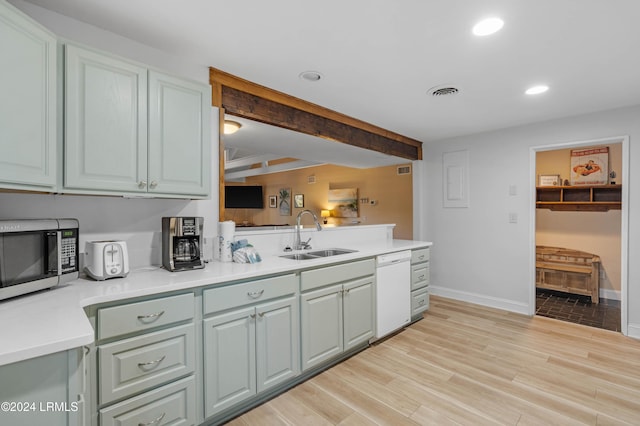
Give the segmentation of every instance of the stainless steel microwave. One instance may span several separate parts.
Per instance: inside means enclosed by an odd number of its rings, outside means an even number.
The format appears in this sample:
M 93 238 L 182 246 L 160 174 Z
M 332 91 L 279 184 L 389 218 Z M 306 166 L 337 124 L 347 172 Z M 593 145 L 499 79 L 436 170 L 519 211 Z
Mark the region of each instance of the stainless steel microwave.
M 0 220 L 0 300 L 52 287 L 78 278 L 78 267 L 79 245 L 78 238 L 79 224 L 76 219 L 26 219 L 22 220 Z

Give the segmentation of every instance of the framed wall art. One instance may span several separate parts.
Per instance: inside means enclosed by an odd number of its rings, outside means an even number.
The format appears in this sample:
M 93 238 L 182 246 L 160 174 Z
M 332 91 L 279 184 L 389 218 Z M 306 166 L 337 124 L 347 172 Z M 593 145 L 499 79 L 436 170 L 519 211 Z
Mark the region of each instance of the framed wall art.
M 335 217 L 341 217 L 345 218 L 354 217 L 358 217 L 358 201 L 357 188 L 346 188 L 344 189 L 337 189 L 329 190 L 328 201 L 335 205 L 332 209 Z
M 580 149 L 571 151 L 571 185 L 596 185 L 608 183 L 608 177 L 609 147 L 600 147 L 598 148 Z
M 282 216 L 291 216 L 291 188 L 281 188 L 279 191 L 280 200 L 279 203 L 279 214 Z
M 294 195 L 294 207 L 297 208 L 303 208 L 304 206 L 304 195 L 302 194 L 298 194 Z

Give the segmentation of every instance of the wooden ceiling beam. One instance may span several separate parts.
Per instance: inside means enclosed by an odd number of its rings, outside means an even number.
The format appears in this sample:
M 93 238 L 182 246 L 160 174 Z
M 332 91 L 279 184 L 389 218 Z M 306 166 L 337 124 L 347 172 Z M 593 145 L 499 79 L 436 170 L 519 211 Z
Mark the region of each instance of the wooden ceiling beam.
M 422 160 L 422 142 L 412 139 L 340 113 L 237 77 L 214 68 L 210 68 L 210 82 L 212 86 L 212 104 L 223 109 L 226 113 L 307 134 L 411 160 Z

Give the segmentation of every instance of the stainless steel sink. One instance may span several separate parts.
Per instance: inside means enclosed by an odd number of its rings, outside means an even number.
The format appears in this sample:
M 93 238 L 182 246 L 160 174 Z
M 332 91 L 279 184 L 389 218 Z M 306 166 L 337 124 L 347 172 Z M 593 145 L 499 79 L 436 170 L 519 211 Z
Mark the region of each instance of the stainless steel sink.
M 329 249 L 319 250 L 303 253 L 296 253 L 284 255 L 278 257 L 294 260 L 307 260 L 316 259 L 338 255 L 356 252 L 357 250 L 344 249 L 336 248 Z
M 297 254 L 292 254 L 279 256 L 279 257 L 294 260 L 300 260 L 317 259 L 320 257 L 316 256 L 312 256 L 305 253 L 295 253 Z
M 342 249 L 335 248 L 333 249 L 329 249 L 314 251 L 307 253 L 310 255 L 322 257 L 327 257 L 331 256 L 344 254 L 356 252 L 356 250 Z

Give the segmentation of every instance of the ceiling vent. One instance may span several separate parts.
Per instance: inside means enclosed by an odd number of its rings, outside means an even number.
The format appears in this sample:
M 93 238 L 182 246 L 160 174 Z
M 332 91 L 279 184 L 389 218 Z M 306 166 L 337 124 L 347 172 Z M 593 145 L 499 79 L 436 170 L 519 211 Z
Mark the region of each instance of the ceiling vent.
M 438 97 L 441 96 L 453 95 L 458 93 L 459 89 L 456 88 L 451 86 L 437 86 L 430 89 L 429 89 L 428 93 L 432 96 Z

